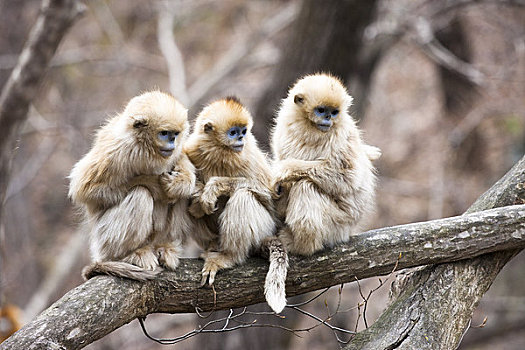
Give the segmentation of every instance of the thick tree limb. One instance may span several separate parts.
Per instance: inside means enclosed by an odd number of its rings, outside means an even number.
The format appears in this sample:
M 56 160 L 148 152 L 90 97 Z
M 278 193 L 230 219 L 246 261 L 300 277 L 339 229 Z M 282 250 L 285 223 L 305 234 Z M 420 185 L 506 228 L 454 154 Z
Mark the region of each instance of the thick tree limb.
M 203 311 L 239 307 L 264 301 L 263 288 L 267 265 L 262 259 L 252 259 L 245 265 L 220 273 L 215 284 L 215 290 L 198 288 L 202 263 L 195 259 L 185 259 L 176 272 L 165 272 L 157 279 L 144 284 L 105 276 L 96 277 L 71 291 L 0 346 L 0 349 L 27 349 L 34 346 L 57 349 L 79 349 L 138 317 L 143 317 L 154 312 L 177 313 L 194 312 L 197 307 Z M 369 231 L 354 237 L 348 243 L 310 257 L 292 259 L 287 284 L 287 295 L 292 296 L 359 279 L 389 273 L 396 264 L 401 268 L 452 261 L 473 257 L 484 253 L 525 247 L 525 205 L 517 205 L 462 216 Z
M 387 349 L 456 349 L 468 328 L 473 311 L 500 271 L 507 262 L 522 249 L 512 249 L 505 251 L 483 255 L 476 258 L 449 264 L 429 266 L 422 270 L 416 272 L 405 281 L 400 294 L 380 317 L 373 326 L 359 333 L 345 349 L 372 349 L 376 350 Z M 508 205 L 525 203 L 525 156 L 501 179 L 469 208 L 467 213 Z

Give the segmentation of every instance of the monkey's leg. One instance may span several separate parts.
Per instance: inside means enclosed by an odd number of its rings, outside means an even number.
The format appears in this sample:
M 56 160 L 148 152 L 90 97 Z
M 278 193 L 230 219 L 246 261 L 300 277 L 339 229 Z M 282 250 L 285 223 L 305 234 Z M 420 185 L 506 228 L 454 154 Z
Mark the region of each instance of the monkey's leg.
M 174 271 L 179 264 L 179 259 L 182 254 L 183 246 L 187 236 L 192 230 L 193 224 L 191 219 L 187 210 L 188 206 L 188 202 L 182 200 L 168 206 L 165 217 L 158 219 L 166 222 L 165 227 L 161 230 L 158 231 L 154 239 L 154 245 L 156 254 L 161 265 Z
M 253 195 L 249 189 L 245 188 L 241 188 L 234 192 L 226 204 L 223 212 L 219 218 L 219 227 L 220 235 L 219 240 L 220 252 L 216 254 L 208 253 L 202 273 L 204 284 L 207 277 L 210 277 L 209 284 L 213 283 L 215 275 L 219 269 L 231 267 L 245 261 L 251 249 L 260 246 L 261 242 L 264 238 L 273 234 L 275 230 L 275 223 L 273 218 L 265 208 Z
M 148 189 L 150 193 L 154 200 L 159 201 L 167 199 L 166 194 L 161 184 L 161 175 L 140 175 L 130 179 L 127 185 L 128 190 L 138 187 L 143 187 Z
M 355 175 L 355 170 L 350 167 L 336 167 L 328 161 L 309 161 L 294 159 L 286 159 L 277 163 L 276 168 L 276 175 L 274 178 L 274 192 L 281 188 L 288 190 L 296 182 L 302 179 L 307 179 L 317 186 L 320 191 L 331 197 L 352 196 L 354 190 L 348 183 Z
M 323 232 L 331 229 L 329 214 L 327 210 L 330 206 L 328 198 L 317 191 L 315 186 L 307 180 L 301 180 L 291 187 L 288 199 L 288 205 L 286 209 L 285 227 L 279 233 L 285 247 L 293 254 L 310 255 L 323 248 Z
M 143 264 L 141 263 L 147 257 L 148 253 L 141 251 L 137 253 L 145 258 L 135 259 L 128 257 L 138 249 L 146 245 L 153 228 L 152 218 L 153 206 L 153 199 L 149 191 L 143 187 L 137 187 L 130 190 L 130 191 L 121 203 L 109 209 L 96 220 L 91 231 L 91 248 L 94 261 L 126 260 L 139 266 L 147 268 L 152 267 L 152 263 Z

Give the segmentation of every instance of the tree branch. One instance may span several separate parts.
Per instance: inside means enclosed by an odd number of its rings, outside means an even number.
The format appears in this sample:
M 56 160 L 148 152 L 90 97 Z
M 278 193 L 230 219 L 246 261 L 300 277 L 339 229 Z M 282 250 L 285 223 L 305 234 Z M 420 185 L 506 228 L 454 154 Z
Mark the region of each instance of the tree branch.
M 402 290 L 400 294 L 383 313 L 374 325 L 356 335 L 345 349 L 372 349 L 376 350 L 387 349 L 456 349 L 468 328 L 473 311 L 504 265 L 522 249 L 518 248 L 500 252 L 482 255 L 476 258 L 448 264 L 429 266 L 409 276 L 397 289 Z M 508 173 L 486 192 L 468 209 L 467 213 L 508 205 L 525 203 L 525 157 L 523 157 Z
M 214 285 L 214 289 L 199 289 L 201 262 L 195 259 L 184 259 L 176 272 L 163 272 L 157 280 L 141 283 L 104 276 L 97 277 L 72 290 L 25 327 L 1 345 L 0 349 L 27 349 L 31 344 L 45 347 L 79 349 L 138 317 L 143 317 L 154 312 L 175 313 L 194 312 L 197 307 L 204 311 L 232 308 L 264 302 L 263 287 L 268 264 L 261 259 L 251 259 L 247 264 L 222 272 Z M 525 247 L 525 205 L 517 205 L 456 217 L 374 230 L 353 237 L 348 243 L 306 258 L 292 257 L 286 286 L 288 295 L 292 296 L 363 278 L 390 273 L 396 263 L 401 268 L 466 259 L 489 252 Z
M 186 87 L 186 80 L 184 63 L 182 55 L 176 43 L 175 37 L 173 32 L 173 28 L 175 23 L 175 7 L 168 2 L 164 2 L 158 6 L 158 14 L 157 37 L 160 49 L 166 61 L 168 67 L 168 71 L 170 91 L 178 100 L 186 106 L 189 102 L 188 93 Z

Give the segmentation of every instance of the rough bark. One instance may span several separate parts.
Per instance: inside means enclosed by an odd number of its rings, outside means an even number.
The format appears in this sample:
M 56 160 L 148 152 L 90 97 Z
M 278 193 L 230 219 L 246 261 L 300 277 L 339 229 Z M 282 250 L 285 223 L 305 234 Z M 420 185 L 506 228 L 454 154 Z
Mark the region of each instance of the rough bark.
M 399 295 L 380 317 L 373 326 L 359 333 L 345 349 L 441 349 L 456 349 L 468 328 L 473 311 L 504 265 L 522 249 L 518 248 L 484 255 L 472 259 L 446 264 L 429 266 L 411 275 L 403 284 Z M 467 214 L 482 210 L 508 205 L 525 203 L 525 156 L 499 181 L 485 193 L 467 210 Z
M 215 290 L 199 288 L 201 261 L 186 258 L 176 272 L 165 272 L 157 279 L 143 284 L 106 276 L 97 277 L 72 290 L 1 345 L 0 349 L 29 349 L 34 348 L 79 349 L 138 317 L 143 317 L 154 312 L 173 313 L 194 312 L 197 306 L 204 311 L 233 308 L 264 302 L 263 288 L 267 265 L 263 259 L 252 259 L 246 264 L 220 273 L 215 283 Z M 517 205 L 462 216 L 369 231 L 354 237 L 348 243 L 307 258 L 292 258 L 286 286 L 288 297 L 355 280 L 390 273 L 397 262 L 399 269 L 433 263 L 438 263 L 470 258 L 484 253 L 525 247 L 525 205 Z M 411 316 L 420 319 L 427 316 L 414 303 Z M 441 295 L 446 300 L 455 301 L 455 295 Z M 440 313 L 437 307 L 429 311 Z

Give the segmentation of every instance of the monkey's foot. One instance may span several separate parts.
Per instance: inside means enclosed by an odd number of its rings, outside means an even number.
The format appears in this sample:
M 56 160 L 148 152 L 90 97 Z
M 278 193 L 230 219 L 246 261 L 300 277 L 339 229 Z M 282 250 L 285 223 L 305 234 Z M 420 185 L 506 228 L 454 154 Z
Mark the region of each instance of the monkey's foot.
M 147 270 L 154 270 L 158 268 L 159 264 L 157 258 L 157 256 L 151 247 L 147 246 L 147 247 L 140 248 L 128 256 L 123 260 L 137 266 L 141 267 Z
M 172 245 L 165 245 L 157 247 L 156 251 L 158 258 L 159 264 L 171 270 L 175 270 L 179 264 L 180 260 L 179 259 L 179 255 L 180 249 L 178 249 Z
M 278 232 L 278 236 L 285 249 L 292 254 L 307 256 L 309 256 L 318 251 L 322 250 L 324 246 L 322 239 L 315 231 L 305 230 L 301 230 L 301 228 L 296 226 L 292 229 L 286 225 Z
M 232 267 L 234 264 L 232 259 L 223 254 L 215 252 L 208 252 L 206 256 L 203 268 L 201 272 L 202 274 L 201 287 L 205 285 L 207 280 L 210 286 L 214 283 L 215 277 L 218 271 L 221 269 Z

